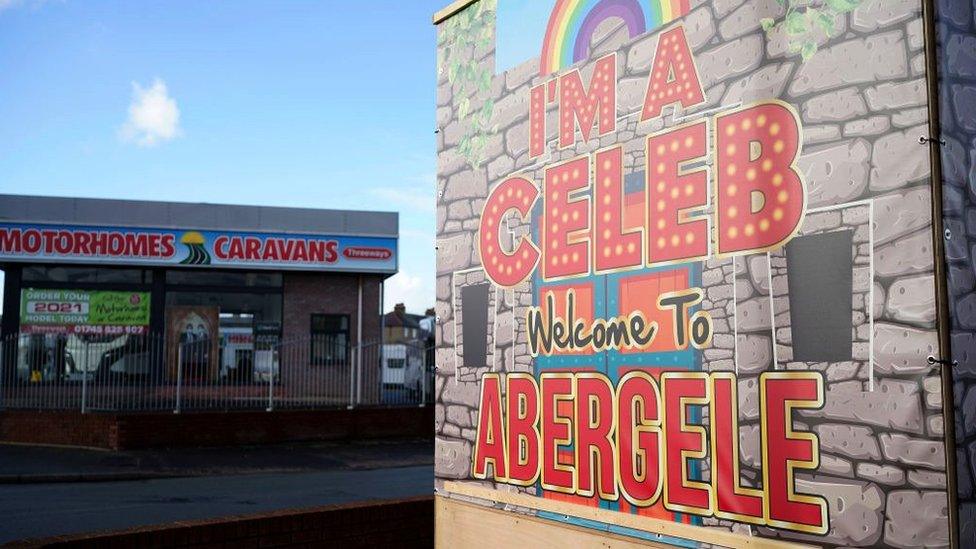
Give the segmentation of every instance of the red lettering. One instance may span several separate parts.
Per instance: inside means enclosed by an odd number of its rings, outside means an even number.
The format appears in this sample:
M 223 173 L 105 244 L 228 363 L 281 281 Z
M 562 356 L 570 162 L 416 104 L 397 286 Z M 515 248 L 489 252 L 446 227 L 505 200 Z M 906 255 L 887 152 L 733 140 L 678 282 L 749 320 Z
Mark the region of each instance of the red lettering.
M 281 241 L 277 239 L 270 239 L 264 243 L 264 252 L 260 256 L 248 254 L 248 259 L 260 259 L 266 261 L 278 261 L 281 257 L 281 252 L 279 248 Z M 248 243 L 249 245 L 252 241 L 256 247 L 261 245 L 261 241 L 255 238 L 248 238 Z
M 479 420 L 477 429 L 474 460 L 472 473 L 474 477 L 482 479 L 488 478 L 488 464 L 492 465 L 494 479 L 502 480 L 507 478 L 507 467 L 501 398 L 501 388 L 498 374 L 484 374 L 482 381 L 482 388 L 479 409 Z
M 145 234 L 125 234 L 125 255 L 141 257 L 147 257 L 149 254 L 149 244 Z
M 109 254 L 113 256 L 120 256 L 125 255 L 125 238 L 121 233 L 115 232 L 109 233 Z
M 175 253 L 175 236 L 171 234 L 164 234 L 161 239 L 162 251 L 161 255 L 165 257 L 172 257 Z
M 42 242 L 41 234 L 36 229 L 29 229 L 25 231 L 24 230 L 21 241 L 21 246 L 24 251 L 29 254 L 36 254 L 41 250 Z
M 626 227 L 624 220 L 623 193 L 623 149 L 621 145 L 610 149 L 598 152 L 595 157 L 596 171 L 597 198 L 594 204 L 594 262 L 596 272 L 641 266 L 643 260 L 642 249 L 643 226 Z
M 616 54 L 612 53 L 596 61 L 588 90 L 584 88 L 580 72 L 577 68 L 559 77 L 560 94 L 559 111 L 560 126 L 559 137 L 559 149 L 575 145 L 577 124 L 581 132 L 584 143 L 589 141 L 594 122 L 597 122 L 599 137 L 614 132 L 616 128 Z
M 513 252 L 509 253 L 502 246 L 504 215 L 511 210 L 515 210 L 525 219 L 529 214 L 539 194 L 535 186 L 525 178 L 515 176 L 508 178 L 498 185 L 490 192 L 485 204 L 480 224 L 478 244 L 482 265 L 487 275 L 495 284 L 505 287 L 515 286 L 525 280 L 536 266 L 539 256 L 539 251 L 527 237 L 512 243 Z
M 281 250 L 280 259 L 284 261 L 291 261 L 294 257 L 294 251 L 296 244 L 295 240 L 289 239 L 285 240 L 281 239 L 273 239 L 274 243 L 276 243 Z
M 696 66 L 683 27 L 679 26 L 660 35 L 649 79 L 640 121 L 644 121 L 661 116 L 664 106 L 677 104 L 684 108 L 692 107 L 705 102 L 704 94 Z
M 507 406 L 507 438 L 508 474 L 510 482 L 529 487 L 537 481 L 540 473 L 539 454 L 539 444 L 540 434 L 538 425 L 539 420 L 538 386 L 532 374 L 512 373 L 507 376 L 506 402 Z
M 545 205 L 543 219 L 543 247 L 546 251 L 547 260 L 543 265 L 543 278 L 547 280 L 569 276 L 585 274 L 589 272 L 589 237 L 585 234 L 589 226 L 590 204 L 589 197 L 580 192 L 589 189 L 589 157 L 581 157 L 546 169 L 544 188 Z
M 238 237 L 231 237 L 230 242 L 230 246 L 228 252 L 228 258 L 232 259 L 236 259 L 240 260 L 245 258 L 244 246 L 242 240 Z
M 308 252 L 305 240 L 298 240 L 295 247 L 293 261 L 308 262 Z
M 54 249 L 59 254 L 65 255 L 73 253 L 73 235 L 70 231 L 60 230 L 58 233 L 54 243 Z
M 57 235 L 57 232 L 52 230 L 42 230 L 41 234 L 43 241 L 43 247 L 44 253 L 49 255 L 54 253 L 54 240 Z
M 20 229 L 0 229 L 0 249 L 7 253 L 16 254 L 21 253 L 21 233 Z
M 708 374 L 684 372 L 680 373 L 668 372 L 661 375 L 662 392 L 664 397 L 664 434 L 666 481 L 664 488 L 664 505 L 668 510 L 688 512 L 705 516 L 710 516 L 711 487 L 706 483 L 689 480 L 688 470 L 691 465 L 688 459 L 704 459 L 706 455 L 706 436 L 704 426 L 689 424 L 687 417 L 689 405 L 707 405 L 709 396 Z
M 321 241 L 311 241 L 308 243 L 309 249 L 309 261 L 313 263 L 320 263 L 325 261 L 325 242 Z
M 228 237 L 221 235 L 214 239 L 213 248 L 215 256 L 219 259 L 224 260 L 228 259 L 226 248 L 228 240 Z
M 823 380 L 817 372 L 764 372 L 760 377 L 760 409 L 762 413 L 761 421 L 765 428 L 765 436 L 762 440 L 763 464 L 763 486 L 767 494 L 765 509 L 768 524 L 775 527 L 782 527 L 825 535 L 828 529 L 826 501 L 820 496 L 796 494 L 793 469 L 815 470 L 819 465 L 819 447 L 816 435 L 808 432 L 794 432 L 793 427 L 792 410 L 797 409 L 817 409 L 823 407 Z
M 544 489 L 572 494 L 575 490 L 574 466 L 559 463 L 559 447 L 572 444 L 571 434 L 573 423 L 572 417 L 566 417 L 559 414 L 559 402 L 568 402 L 570 411 L 575 397 L 573 374 L 565 373 L 542 373 L 541 378 L 541 399 L 543 406 L 541 429 L 542 460 L 541 484 Z
M 546 136 L 546 109 L 545 92 L 546 84 L 533 87 L 530 92 L 530 118 L 531 122 L 530 133 L 530 145 L 529 150 L 530 158 L 535 158 L 540 156 L 545 152 Z
M 618 447 L 620 488 L 626 500 L 636 506 L 649 506 L 659 499 L 661 491 L 660 429 L 661 423 L 658 411 L 660 398 L 657 385 L 648 373 L 635 371 L 623 375 L 618 388 Z
M 73 250 L 73 253 L 77 255 L 91 255 L 92 253 L 90 246 L 92 235 L 86 232 L 76 233 Z
M 160 243 L 162 236 L 157 233 L 153 233 L 148 236 L 148 249 L 150 257 L 158 257 L 160 254 Z
M 107 250 L 107 234 L 102 232 L 92 233 L 92 255 L 105 255 Z
M 614 413 L 614 390 L 608 378 L 600 374 L 579 373 L 576 377 L 577 382 L 576 399 L 576 434 L 577 494 L 584 496 L 594 496 L 594 475 L 599 480 L 598 492 L 600 497 L 609 500 L 616 500 L 618 495 L 616 480 L 616 458 L 613 439 L 616 428 L 616 419 Z
M 646 172 L 647 212 L 649 220 L 647 246 L 649 264 L 706 258 L 709 250 L 709 226 L 706 214 L 699 213 L 693 215 L 690 211 L 705 209 L 708 199 L 708 180 L 706 168 L 702 167 L 689 170 L 682 168 L 683 163 L 694 160 L 703 160 L 707 153 L 707 127 L 704 121 L 648 137 L 647 143 L 648 168 Z
M 779 103 L 768 103 L 717 116 L 716 129 L 715 173 L 717 190 L 716 207 L 720 229 L 718 235 L 718 254 L 742 253 L 779 247 L 791 238 L 799 228 L 806 206 L 806 192 L 805 185 L 795 165 L 801 147 L 799 123 L 793 110 Z
M 712 396 L 709 415 L 712 426 L 711 441 L 711 481 L 714 487 L 714 512 L 718 517 L 761 524 L 763 520 L 763 498 L 761 490 L 740 486 L 738 408 L 735 376 L 726 372 L 712 373 Z
M 243 239 L 244 243 L 244 252 L 243 259 L 257 261 L 264 259 L 267 260 L 268 252 L 266 249 L 264 253 L 265 257 L 262 258 L 261 249 L 261 242 L 259 239 L 251 237 L 246 237 Z M 274 250 L 274 258 L 277 259 L 277 250 Z

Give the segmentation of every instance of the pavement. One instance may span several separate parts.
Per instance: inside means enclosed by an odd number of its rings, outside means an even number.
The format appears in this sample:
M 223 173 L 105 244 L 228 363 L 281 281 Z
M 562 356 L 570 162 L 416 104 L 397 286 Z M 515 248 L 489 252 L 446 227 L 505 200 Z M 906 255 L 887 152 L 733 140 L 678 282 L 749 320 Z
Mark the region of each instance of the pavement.
M 399 498 L 433 493 L 433 441 L 411 439 L 376 442 L 336 442 L 243 447 L 114 452 L 72 448 L 0 445 L 0 543 L 26 539 L 87 532 L 108 531 L 166 523 L 378 499 Z
M 433 463 L 433 444 L 431 440 L 405 439 L 399 440 L 324 442 L 212 448 L 199 448 L 113 452 L 104 450 L 64 447 L 0 444 L 0 484 L 68 482 L 92 482 L 162 478 L 269 473 L 293 473 L 343 469 L 350 470 L 374 469 L 429 464 Z

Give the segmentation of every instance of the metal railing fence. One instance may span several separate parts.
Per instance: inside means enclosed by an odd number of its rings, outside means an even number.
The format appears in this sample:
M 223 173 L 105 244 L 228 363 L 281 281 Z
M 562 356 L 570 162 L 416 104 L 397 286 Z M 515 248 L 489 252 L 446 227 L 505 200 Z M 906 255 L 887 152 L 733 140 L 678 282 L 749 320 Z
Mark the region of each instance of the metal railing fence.
M 433 400 L 433 349 L 426 341 L 386 343 L 380 341 L 352 344 L 333 336 L 314 336 L 269 343 L 200 338 L 169 341 L 160 333 L 111 335 L 20 333 L 0 339 L 0 408 L 13 409 L 104 411 L 204 411 L 351 408 L 362 406 L 409 406 L 430 404 Z

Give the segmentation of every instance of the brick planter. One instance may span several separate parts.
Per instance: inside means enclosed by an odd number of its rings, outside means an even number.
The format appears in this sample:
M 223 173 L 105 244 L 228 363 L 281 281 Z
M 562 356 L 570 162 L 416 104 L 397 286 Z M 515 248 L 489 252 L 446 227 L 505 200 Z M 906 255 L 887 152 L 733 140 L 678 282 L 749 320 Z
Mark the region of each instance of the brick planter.
M 92 447 L 118 450 L 176 447 L 217 446 L 322 440 L 367 439 L 390 437 L 432 437 L 434 420 L 432 407 L 411 407 L 407 408 L 368 408 L 349 410 L 286 411 L 266 412 L 255 411 L 188 413 L 82 414 L 76 411 L 0 411 L 0 441 L 8 442 Z

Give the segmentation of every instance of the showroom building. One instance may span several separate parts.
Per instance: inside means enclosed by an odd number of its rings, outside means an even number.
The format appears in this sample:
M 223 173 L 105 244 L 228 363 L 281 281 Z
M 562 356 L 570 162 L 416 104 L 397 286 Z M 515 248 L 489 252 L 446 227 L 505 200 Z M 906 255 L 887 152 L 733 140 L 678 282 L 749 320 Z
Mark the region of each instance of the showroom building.
M 0 267 L 4 271 L 2 339 L 17 342 L 15 352 L 7 344 L 3 364 L 3 382 L 39 383 L 54 380 L 89 380 L 114 373 L 154 375 L 208 381 L 256 382 L 260 376 L 277 378 L 286 347 L 292 358 L 289 367 L 302 369 L 301 381 L 307 384 L 318 368 L 349 365 L 364 343 L 381 339 L 382 282 L 398 270 L 398 213 L 248 206 L 0 195 Z M 138 371 L 119 358 L 127 355 L 131 364 L 139 352 L 142 359 Z

